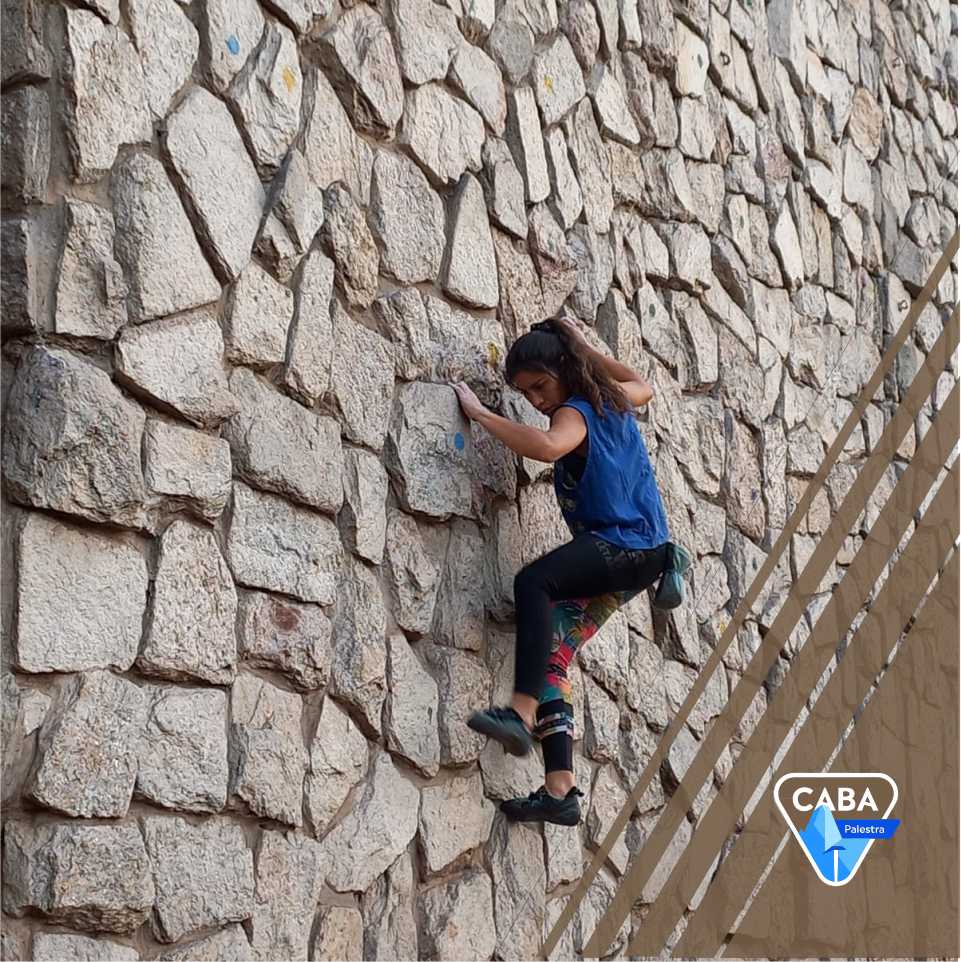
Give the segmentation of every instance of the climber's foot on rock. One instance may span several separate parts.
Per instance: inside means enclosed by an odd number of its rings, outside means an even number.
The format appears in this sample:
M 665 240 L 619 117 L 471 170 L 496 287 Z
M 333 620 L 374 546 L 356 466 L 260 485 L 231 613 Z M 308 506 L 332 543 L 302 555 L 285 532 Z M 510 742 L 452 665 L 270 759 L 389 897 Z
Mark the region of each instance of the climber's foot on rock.
M 531 731 L 519 713 L 511 707 L 494 708 L 474 712 L 467 722 L 468 727 L 501 743 L 507 751 L 516 756 L 528 755 L 534 745 Z
M 568 826 L 576 826 L 580 820 L 580 806 L 577 798 L 585 795 L 576 786 L 571 788 L 564 797 L 560 798 L 551 794 L 544 784 L 538 789 L 526 796 L 502 801 L 500 807 L 508 819 L 515 821 L 542 821 Z

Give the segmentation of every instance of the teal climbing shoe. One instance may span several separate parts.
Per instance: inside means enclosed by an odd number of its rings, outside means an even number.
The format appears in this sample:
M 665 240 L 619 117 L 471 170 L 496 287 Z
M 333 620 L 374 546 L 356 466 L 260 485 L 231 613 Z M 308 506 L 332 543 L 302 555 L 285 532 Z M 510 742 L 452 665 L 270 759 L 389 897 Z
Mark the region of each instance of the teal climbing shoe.
M 507 751 L 516 756 L 524 756 L 533 749 L 533 737 L 520 715 L 512 707 L 495 708 L 480 711 L 475 711 L 467 721 L 468 727 L 501 743 Z
M 667 557 L 664 569 L 653 600 L 653 605 L 659 608 L 669 610 L 677 607 L 684 601 L 684 575 L 691 568 L 693 558 L 682 546 L 668 541 Z

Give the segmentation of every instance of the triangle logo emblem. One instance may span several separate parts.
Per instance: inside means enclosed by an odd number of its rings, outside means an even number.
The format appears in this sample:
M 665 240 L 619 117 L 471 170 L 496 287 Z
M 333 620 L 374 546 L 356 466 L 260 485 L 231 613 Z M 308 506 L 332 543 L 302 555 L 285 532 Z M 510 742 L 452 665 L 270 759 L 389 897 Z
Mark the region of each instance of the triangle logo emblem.
M 820 880 L 829 886 L 843 886 L 854 877 L 875 841 L 892 838 L 901 820 L 889 817 L 898 800 L 898 786 L 888 774 L 876 772 L 866 773 L 792 772 L 780 777 L 774 787 L 775 804 Z

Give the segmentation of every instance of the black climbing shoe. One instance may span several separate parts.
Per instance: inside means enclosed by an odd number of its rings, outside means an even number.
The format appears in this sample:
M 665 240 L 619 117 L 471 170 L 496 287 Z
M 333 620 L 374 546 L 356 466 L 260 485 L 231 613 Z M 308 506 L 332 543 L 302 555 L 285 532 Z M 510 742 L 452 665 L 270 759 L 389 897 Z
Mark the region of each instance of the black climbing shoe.
M 500 742 L 509 753 L 518 756 L 528 755 L 533 746 L 533 738 L 520 715 L 512 707 L 494 708 L 473 712 L 467 723 L 470 728 Z
M 580 806 L 577 797 L 585 795 L 576 786 L 571 788 L 564 798 L 557 798 L 549 793 L 544 784 L 525 798 L 516 798 L 503 801 L 500 806 L 506 817 L 515 821 L 545 821 L 567 826 L 576 826 L 580 820 Z

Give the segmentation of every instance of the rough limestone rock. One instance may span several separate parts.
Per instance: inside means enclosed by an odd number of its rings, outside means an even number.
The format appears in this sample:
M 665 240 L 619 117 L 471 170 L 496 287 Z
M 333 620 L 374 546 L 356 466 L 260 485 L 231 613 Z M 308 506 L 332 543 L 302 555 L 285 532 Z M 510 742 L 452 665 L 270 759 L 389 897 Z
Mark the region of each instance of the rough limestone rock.
M 37 933 L 33 940 L 33 959 L 45 962 L 127 962 L 127 960 L 140 960 L 140 954 L 130 946 L 111 941 L 75 935 Z
M 71 526 L 40 512 L 30 512 L 19 533 L 16 602 L 17 619 L 13 653 L 18 667 L 27 672 L 67 672 L 110 667 L 125 671 L 131 667 L 139 649 L 148 588 L 148 572 L 144 553 L 132 544 L 89 528 Z M 92 595 L 100 600 L 95 607 L 86 602 Z
M 308 33 L 317 21 L 325 19 L 330 16 L 334 8 L 333 0 L 269 0 L 267 5 L 269 9 L 288 24 L 297 34 Z
M 488 137 L 483 150 L 483 158 L 487 187 L 487 204 L 490 217 L 499 225 L 516 237 L 526 239 L 527 229 L 524 181 L 505 141 Z
M 598 64 L 593 68 L 590 79 L 590 91 L 600 117 L 602 133 L 624 144 L 635 146 L 640 142 L 640 133 L 631 115 L 624 86 L 617 73 L 605 64 Z M 692 99 L 682 103 L 696 103 Z
M 240 962 L 251 958 L 251 948 L 243 928 L 239 923 L 232 923 L 212 935 L 181 944 L 179 948 L 165 952 L 157 958 L 166 962 L 194 962 L 201 959 L 217 962 Z
M 490 878 L 485 872 L 474 870 L 426 891 L 420 899 L 420 931 L 425 950 L 431 958 L 488 959 L 494 951 L 495 945 L 492 887 Z
M 534 34 L 539 37 L 546 35 L 556 30 L 558 26 L 558 17 L 557 8 L 554 0 L 549 0 L 545 3 L 540 3 L 535 0 L 508 0 L 504 7 L 503 16 L 526 23 Z
M 367 734 L 380 733 L 382 709 L 387 693 L 386 664 L 387 659 L 386 646 L 387 616 L 381 587 L 374 575 L 362 562 L 352 557 L 341 569 L 338 593 L 338 605 L 334 618 L 334 658 L 331 670 L 330 693 L 355 707 Z
M 272 210 L 265 218 L 255 244 L 254 251 L 260 256 L 274 276 L 282 283 L 288 283 L 301 258 L 301 254 L 292 238 L 290 230 Z
M 306 124 L 304 153 L 313 176 L 320 187 L 325 188 L 338 181 L 344 182 L 355 202 L 365 205 L 369 202 L 373 152 L 365 141 L 357 135 L 341 103 L 324 73 L 315 69 L 308 77 L 313 100 Z
M 619 719 L 617 702 L 589 677 L 584 677 L 584 739 L 583 750 L 589 758 L 599 761 L 611 761 L 617 754 L 617 739 Z
M 162 410 L 178 415 L 199 427 L 212 427 L 239 411 L 238 403 L 229 390 L 224 367 L 224 344 L 220 326 L 209 312 L 202 310 L 134 327 L 123 328 L 116 343 L 115 356 L 117 381 L 144 396 Z
M 334 263 L 319 250 L 313 248 L 302 262 L 295 285 L 295 306 L 293 320 L 289 331 L 286 361 L 284 369 L 284 383 L 293 395 L 310 404 L 329 391 L 333 347 L 331 309 L 334 279 Z
M 350 448 L 345 453 L 345 467 L 343 491 L 345 501 L 344 526 L 348 546 L 361 557 L 379 565 L 383 559 L 386 537 L 386 505 L 389 481 L 387 472 L 380 460 L 370 452 L 357 448 Z
M 65 204 L 65 236 L 57 283 L 54 325 L 57 333 L 89 336 L 110 340 L 127 321 L 126 295 L 127 289 L 121 266 L 114 258 L 114 220 L 108 211 L 87 203 L 67 200 Z
M 255 853 L 256 881 L 254 909 L 251 920 L 251 946 L 255 959 L 308 960 L 308 945 L 318 897 L 324 881 L 324 870 L 321 845 L 311 839 L 289 832 L 262 831 L 258 840 Z
M 362 4 L 349 8 L 339 19 L 335 27 L 322 36 L 321 45 L 323 61 L 335 86 L 343 90 L 343 98 L 355 127 L 376 137 L 390 138 L 404 110 L 404 89 L 391 35 L 380 15 L 372 8 Z
M 40 804 L 77 817 L 121 817 L 127 813 L 137 772 L 140 739 L 146 716 L 146 699 L 138 686 L 107 671 L 95 671 L 75 676 L 62 692 L 55 707 L 48 716 L 39 743 L 38 760 L 27 790 L 32 799 Z
M 342 416 L 344 433 L 350 440 L 368 447 L 377 453 L 382 450 L 388 428 L 394 380 L 394 351 L 390 342 L 352 317 L 335 301 L 333 315 L 335 345 L 331 370 L 331 387 Z
M 310 958 L 318 961 L 358 960 L 364 958 L 363 947 L 364 930 L 362 913 L 357 909 L 347 906 L 322 906 L 318 914 L 318 925 L 311 947 Z
M 581 953 L 614 899 L 617 889 L 617 884 L 608 871 L 602 868 L 589 887 L 578 909 L 573 923 L 574 933 L 574 949 L 576 953 Z M 628 916 L 614 938 L 610 951 L 615 954 L 623 952 L 628 940 L 631 921 Z M 688 821 L 683 820 L 676 836 L 683 839 L 683 844 L 676 848 L 679 854 L 690 839 L 691 831 Z M 659 889 L 652 889 L 645 887 L 642 891 L 642 897 L 645 902 L 653 902 Z M 665 858 L 668 864 L 668 872 L 676 863 L 677 858 L 669 859 Z M 659 871 L 665 862 L 659 862 Z
M 390 574 L 394 614 L 400 626 L 408 631 L 424 634 L 431 629 L 441 572 L 439 564 L 426 545 L 416 519 L 392 507 L 388 512 L 386 532 L 386 553 Z
M 336 419 L 318 415 L 280 393 L 246 368 L 236 368 L 230 378 L 230 388 L 240 406 L 240 411 L 223 425 L 223 435 L 230 443 L 235 469 L 249 484 L 333 515 L 341 508 L 344 496 L 344 456 L 342 451 L 339 424 Z
M 199 813 L 220 812 L 226 803 L 228 776 L 226 724 L 226 699 L 223 691 L 154 686 L 143 688 L 147 706 L 146 718 L 139 750 L 139 764 L 136 774 L 136 795 L 166 808 Z
M 487 739 L 465 725 L 464 720 L 476 709 L 488 706 L 492 682 L 491 674 L 487 667 L 471 653 L 433 644 L 425 640 L 421 642 L 419 650 L 423 652 L 441 691 L 446 693 L 439 706 L 439 732 L 441 744 L 441 760 L 444 765 L 470 763 L 479 757 Z
M 514 160 L 524 179 L 527 201 L 531 203 L 537 203 L 547 198 L 550 192 L 550 183 L 544 146 L 534 93 L 529 87 L 519 87 L 508 95 L 508 110 L 505 137 Z
M 221 438 L 157 418 L 148 418 L 144 429 L 144 477 L 148 490 L 161 497 L 168 503 L 182 505 L 199 517 L 213 520 L 221 514 L 229 498 L 231 483 L 231 461 L 229 444 Z
M 248 919 L 253 912 L 254 884 L 253 858 L 239 825 L 220 818 L 210 818 L 192 825 L 184 819 L 153 816 L 141 819 L 143 835 L 149 855 L 156 895 L 152 925 L 155 937 L 162 942 L 173 942 L 198 929 Z
M 44 87 L 20 87 L 9 91 L 3 99 L 3 145 L 4 161 L 2 177 L 4 190 L 8 190 L 24 204 L 43 203 L 47 193 L 47 178 L 50 173 L 50 100 Z
M 226 92 L 231 82 L 244 66 L 260 42 L 265 29 L 266 20 L 260 7 L 256 0 L 210 0 L 202 6 L 201 29 L 203 35 L 206 61 L 205 72 L 214 91 L 220 94 Z
M 423 788 L 419 821 L 420 825 L 418 839 L 424 861 L 430 873 L 440 873 L 461 856 L 488 841 L 495 814 L 495 807 L 484 795 L 481 777 L 476 773 L 467 778 L 458 778 L 437 786 Z
M 456 300 L 478 308 L 493 308 L 499 304 L 499 292 L 495 256 L 483 191 L 477 179 L 466 173 L 460 181 L 453 203 L 452 221 L 441 279 L 441 284 L 446 293 Z
M 503 80 L 495 62 L 480 48 L 463 42 L 455 54 L 451 66 L 451 80 L 464 97 L 480 112 L 489 128 L 499 136 L 504 132 L 506 120 L 506 101 Z
M 15 81 L 42 81 L 51 77 L 51 58 L 43 42 L 44 11 L 41 5 L 31 0 L 21 0 L 21 2 L 11 3 L 3 8 L 3 22 L 7 40 L 7 48 L 0 77 L 4 87 Z
M 430 515 L 443 520 L 453 513 L 470 516 L 472 504 L 471 481 L 468 469 L 470 454 L 470 437 L 469 424 L 460 409 L 456 394 L 451 388 L 422 381 L 401 386 L 391 420 L 386 450 L 386 464 L 397 486 L 398 495 L 405 509 Z
M 3 868 L 3 910 L 18 918 L 28 912 L 37 913 L 50 922 L 83 931 L 128 933 L 137 930 L 147 919 L 156 899 L 151 860 L 137 823 L 128 821 L 116 825 L 48 822 L 36 825 L 9 819 L 4 826 Z
M 264 207 L 264 191 L 227 106 L 201 87 L 194 87 L 168 118 L 165 149 L 198 216 L 200 235 L 216 269 L 224 280 L 236 279 L 248 263 Z
M 413 865 L 409 855 L 405 850 L 386 872 L 377 878 L 364 894 L 361 901 L 364 926 L 364 948 L 363 957 L 373 959 L 412 958 L 418 954 L 418 942 L 414 914 L 414 884 Z
M 128 11 L 133 41 L 140 56 L 147 104 L 154 119 L 159 120 L 164 117 L 174 96 L 188 81 L 199 51 L 199 35 L 193 24 L 174 0 L 131 0 Z
M 496 953 L 501 956 L 536 954 L 540 946 L 545 914 L 546 877 L 540 835 L 523 823 L 512 823 L 502 816 L 495 820 L 488 848 L 493 885 Z
M 533 88 L 545 127 L 559 122 L 571 108 L 586 95 L 586 91 L 582 72 L 567 37 L 561 33 L 548 48 L 535 56 L 533 68 Z
M 302 702 L 299 696 L 285 691 L 254 675 L 240 674 L 231 689 L 230 766 L 231 770 L 230 795 L 238 797 L 256 814 L 295 826 L 302 825 L 302 798 L 307 756 L 301 731 Z
M 485 549 L 483 538 L 475 523 L 455 517 L 450 523 L 451 532 L 437 598 L 433 636 L 437 643 L 478 651 L 483 647 L 485 634 L 485 599 L 477 587 L 477 576 L 483 565 Z
M 139 56 L 124 32 L 87 11 L 71 8 L 66 10 L 66 46 L 64 52 L 65 85 L 69 95 L 66 99 L 66 133 L 76 178 L 82 183 L 92 183 L 109 171 L 122 144 L 150 142 L 151 124 L 144 88 L 144 79 Z
M 296 40 L 292 32 L 281 24 L 270 22 L 267 27 L 265 38 L 255 54 L 249 70 L 245 71 L 234 81 L 227 95 L 242 119 L 242 128 L 251 146 L 254 161 L 263 172 L 272 172 L 279 167 L 298 132 L 303 91 L 303 82 Z
M 388 868 L 416 834 L 420 799 L 418 789 L 399 773 L 388 753 L 381 752 L 375 759 L 364 791 L 348 814 L 330 833 L 325 840 L 325 853 L 327 857 L 327 883 L 337 891 L 365 891 L 374 879 Z
M 4 335 L 49 330 L 53 311 L 53 273 L 58 255 L 57 245 L 59 227 L 56 208 L 45 208 L 20 216 L 5 217 L 0 228 L 0 247 L 6 265 L 0 282 L 0 322 Z
M 307 691 L 321 688 L 328 682 L 332 655 L 331 636 L 333 628 L 325 610 L 315 605 L 303 605 L 283 597 L 262 592 L 242 591 L 239 598 L 238 639 L 240 656 L 243 661 L 253 666 L 282 672 L 294 687 Z
M 371 226 L 382 250 L 382 263 L 384 270 L 400 282 L 406 284 L 435 280 L 439 271 L 444 248 L 445 215 L 443 202 L 416 164 L 400 154 L 380 152 L 374 164 L 371 186 Z
M 227 557 L 236 582 L 241 585 L 286 593 L 304 601 L 330 605 L 335 599 L 336 574 L 342 564 L 343 550 L 336 526 L 333 521 L 313 511 L 296 507 L 278 496 L 258 492 L 238 480 L 234 485 L 233 510 L 227 541 Z
M 554 185 L 554 205 L 561 223 L 565 230 L 573 227 L 584 208 L 584 197 L 570 161 L 567 150 L 567 140 L 561 127 L 556 127 L 547 133 L 547 154 L 551 172 L 551 179 Z
M 397 58 L 404 78 L 414 85 L 420 85 L 433 80 L 444 81 L 454 54 L 463 43 L 454 13 L 429 0 L 391 0 L 389 7 L 390 24 L 397 42 Z
M 385 706 L 384 723 L 387 745 L 390 750 L 411 762 L 428 779 L 438 773 L 440 762 L 440 745 L 437 727 L 438 705 L 438 690 L 435 681 L 421 664 L 402 634 L 394 634 L 387 640 L 387 677 L 389 693 Z
M 336 184 L 325 191 L 325 220 L 322 230 L 322 236 L 327 249 L 335 263 L 335 276 L 351 307 L 364 309 L 369 307 L 377 293 L 378 255 L 377 248 L 363 212 L 343 186 Z
M 272 209 L 286 230 L 298 253 L 305 253 L 324 220 L 323 191 L 316 181 L 300 148 L 292 148 L 275 180 L 271 193 Z
M 613 211 L 613 200 L 609 156 L 596 124 L 589 100 L 585 97 L 565 121 L 565 128 L 574 168 L 579 179 L 583 195 L 587 224 L 598 233 L 607 233 Z
M 558 222 L 545 204 L 540 204 L 533 210 L 530 218 L 531 232 L 530 241 L 534 256 L 535 265 L 540 275 L 545 311 L 549 313 L 557 312 L 577 285 L 577 259 Z
M 433 378 L 446 384 L 463 379 L 477 391 L 483 402 L 491 406 L 496 405 L 502 385 L 503 360 L 507 352 L 503 328 L 492 318 L 479 318 L 463 310 L 453 307 L 447 301 L 427 293 L 424 298 L 428 316 L 430 338 L 433 342 Z
M 433 362 L 433 346 L 430 341 L 426 308 L 420 292 L 413 288 L 403 288 L 378 298 L 372 306 L 374 316 L 395 346 L 395 375 L 403 381 L 418 380 L 430 374 Z
M 284 361 L 288 331 L 294 307 L 294 296 L 290 290 L 276 281 L 254 261 L 247 266 L 231 290 L 225 328 L 226 357 L 234 364 L 248 364 L 252 366 L 265 366 Z
M 498 17 L 489 34 L 487 42 L 490 54 L 511 83 L 515 86 L 521 84 L 527 75 L 533 60 L 534 46 L 534 37 L 527 23 L 506 15 Z
M 141 465 L 140 447 L 145 417 L 143 410 L 120 392 L 105 371 L 68 350 L 33 345 L 21 357 L 6 403 L 2 472 L 8 496 L 20 503 L 76 515 L 94 522 L 107 522 L 137 528 L 147 526 L 144 505 L 146 495 Z
M 20 714 L 22 721 L 24 735 L 30 735 L 40 727 L 44 721 L 50 708 L 52 702 L 51 698 L 40 691 L 35 689 L 27 689 L 20 694 Z
M 309 767 L 305 785 L 305 802 L 309 821 L 315 835 L 319 836 L 325 832 L 353 787 L 364 777 L 367 769 L 367 742 L 362 732 L 342 707 L 332 697 L 326 697 L 323 703 L 315 735 L 310 747 Z
M 438 83 L 430 83 L 407 92 L 403 119 L 397 142 L 409 148 L 433 182 L 440 186 L 455 184 L 466 170 L 476 172 L 481 169 L 481 150 L 484 140 L 484 122 L 482 116 L 470 105 L 456 98 Z M 444 131 L 444 136 L 437 137 L 438 130 Z
M 235 676 L 236 646 L 234 629 L 236 617 L 237 596 L 230 570 L 212 533 L 207 529 L 184 520 L 174 520 L 162 535 L 150 617 L 142 649 L 137 661 L 138 669 L 147 674 L 177 680 L 198 679 L 217 684 L 228 684 Z
M 628 795 L 612 770 L 612 765 L 604 765 L 598 771 L 592 788 L 590 809 L 585 820 L 590 840 L 595 847 L 599 848 L 628 800 Z M 630 855 L 623 833 L 611 849 L 607 859 L 617 870 L 621 876 L 625 873 Z

